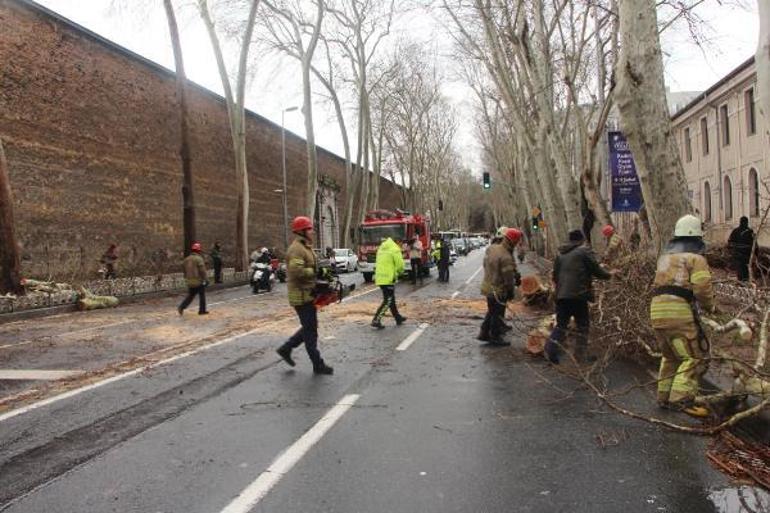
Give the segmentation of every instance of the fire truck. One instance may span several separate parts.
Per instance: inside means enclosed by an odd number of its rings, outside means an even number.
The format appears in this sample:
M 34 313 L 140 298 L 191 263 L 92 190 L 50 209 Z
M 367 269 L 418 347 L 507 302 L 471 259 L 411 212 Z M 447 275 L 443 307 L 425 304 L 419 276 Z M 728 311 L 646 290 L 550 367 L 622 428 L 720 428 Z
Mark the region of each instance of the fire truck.
M 359 227 L 359 246 L 358 250 L 359 268 L 366 282 L 371 282 L 375 271 L 376 253 L 381 242 L 389 237 L 401 246 L 406 271 L 411 271 L 411 264 L 409 256 L 408 241 L 414 237 L 418 237 L 424 247 L 422 256 L 423 266 L 420 272 L 424 275 L 428 275 L 433 264 L 429 256 L 431 245 L 430 218 L 398 209 L 394 211 L 384 210 L 375 210 L 366 213 L 363 223 Z

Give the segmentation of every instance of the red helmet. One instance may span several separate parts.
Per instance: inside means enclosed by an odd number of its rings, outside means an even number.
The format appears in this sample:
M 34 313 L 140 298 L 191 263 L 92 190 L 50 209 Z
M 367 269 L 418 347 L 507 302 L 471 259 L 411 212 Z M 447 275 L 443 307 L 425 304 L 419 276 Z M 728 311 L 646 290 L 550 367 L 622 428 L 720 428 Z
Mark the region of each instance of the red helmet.
M 523 234 L 519 229 L 515 228 L 508 228 L 505 233 L 506 238 L 513 243 L 517 243 L 522 238 Z
M 602 233 L 605 237 L 609 237 L 615 233 L 615 230 L 613 226 L 608 224 L 609 225 L 605 225 L 602 229 Z
M 313 228 L 313 224 L 310 218 L 305 216 L 297 216 L 292 222 L 291 227 L 293 233 L 301 232 L 305 230 Z
M 202 248 L 201 244 L 198 242 L 194 242 L 191 246 L 191 250 L 194 252 L 201 252 Z

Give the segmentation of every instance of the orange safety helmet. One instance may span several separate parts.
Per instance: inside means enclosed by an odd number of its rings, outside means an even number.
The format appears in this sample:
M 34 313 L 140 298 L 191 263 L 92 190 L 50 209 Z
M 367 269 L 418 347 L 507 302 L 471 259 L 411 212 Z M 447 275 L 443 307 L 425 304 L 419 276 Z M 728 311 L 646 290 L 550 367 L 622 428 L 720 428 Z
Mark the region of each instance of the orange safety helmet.
M 303 216 L 297 216 L 292 222 L 291 226 L 292 232 L 298 233 L 308 229 L 313 229 L 313 223 L 309 217 Z
M 609 237 L 613 235 L 615 232 L 615 230 L 613 226 L 608 224 L 609 225 L 605 225 L 602 229 L 602 233 L 605 237 Z
M 191 250 L 194 252 L 201 252 L 202 248 L 200 242 L 193 242 L 191 246 Z
M 505 233 L 506 238 L 513 243 L 517 243 L 523 237 L 523 233 L 519 229 L 515 228 L 508 228 Z

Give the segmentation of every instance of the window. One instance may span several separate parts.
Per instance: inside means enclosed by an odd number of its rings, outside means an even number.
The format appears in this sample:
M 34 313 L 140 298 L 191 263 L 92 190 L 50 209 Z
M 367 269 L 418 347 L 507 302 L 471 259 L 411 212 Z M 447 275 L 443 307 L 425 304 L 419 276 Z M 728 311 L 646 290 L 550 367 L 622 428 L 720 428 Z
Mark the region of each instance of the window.
M 709 184 L 707 180 L 704 184 L 704 202 L 703 207 L 704 217 L 704 221 L 709 222 L 711 221 L 711 192 Z
M 728 105 L 726 104 L 720 107 L 720 118 L 722 137 L 722 145 L 727 147 L 730 143 L 730 137 L 729 118 Z
M 730 177 L 725 175 L 724 180 L 724 188 L 723 192 L 724 196 L 724 204 L 725 220 L 730 220 L 733 216 L 733 212 L 732 189 Z
M 747 132 L 750 136 L 756 134 L 756 121 L 755 112 L 754 91 L 753 87 L 744 92 L 744 98 L 746 117 Z
M 750 216 L 757 217 L 760 213 L 760 204 L 759 191 L 758 174 L 755 168 L 751 168 L 749 172 L 749 190 L 750 212 Z
M 702 151 L 703 155 L 709 155 L 709 143 L 708 124 L 707 117 L 702 117 L 700 123 L 701 134 L 702 142 Z
M 686 162 L 692 162 L 692 149 L 690 137 L 690 131 L 689 127 L 684 129 L 684 138 L 685 154 Z

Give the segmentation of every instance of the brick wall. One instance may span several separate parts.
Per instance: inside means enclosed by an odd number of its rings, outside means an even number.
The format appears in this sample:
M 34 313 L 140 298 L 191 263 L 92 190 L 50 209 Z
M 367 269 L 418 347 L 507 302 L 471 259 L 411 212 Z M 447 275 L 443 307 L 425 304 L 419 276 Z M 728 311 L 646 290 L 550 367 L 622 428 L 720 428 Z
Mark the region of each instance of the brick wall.
M 0 133 L 8 157 L 18 230 L 23 247 L 24 275 L 62 279 L 93 274 L 99 257 L 111 241 L 120 244 L 121 274 L 159 271 L 175 267 L 181 248 L 181 164 L 178 156 L 179 126 L 173 74 L 78 27 L 22 0 L 0 0 Z M 198 238 L 208 247 L 216 240 L 222 241 L 227 265 L 234 249 L 235 225 L 235 183 L 233 158 L 225 105 L 219 97 L 192 84 L 189 88 L 193 166 Z M 246 122 L 250 189 L 250 246 L 282 246 L 283 228 L 281 195 L 272 191 L 281 187 L 281 128 L 252 113 Z M 304 139 L 287 134 L 288 215 L 305 214 L 306 162 Z M 344 162 L 337 156 L 319 149 L 319 173 L 330 177 L 341 185 L 340 211 L 345 199 Z M 382 180 L 381 207 L 398 207 L 399 193 L 392 183 Z

